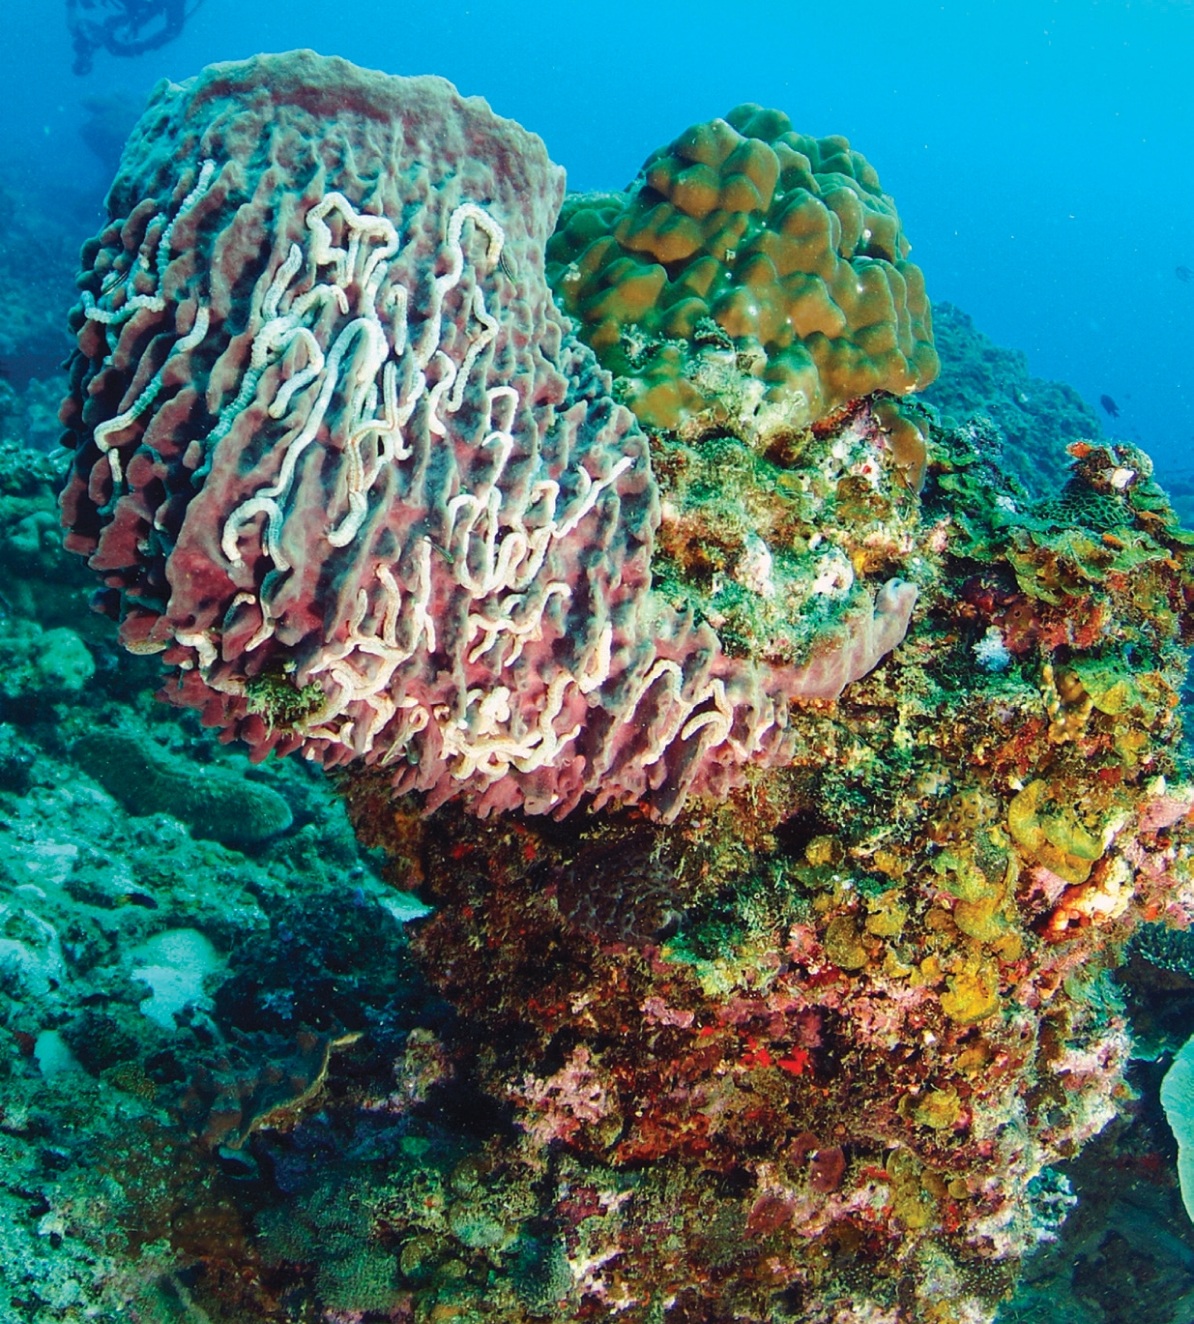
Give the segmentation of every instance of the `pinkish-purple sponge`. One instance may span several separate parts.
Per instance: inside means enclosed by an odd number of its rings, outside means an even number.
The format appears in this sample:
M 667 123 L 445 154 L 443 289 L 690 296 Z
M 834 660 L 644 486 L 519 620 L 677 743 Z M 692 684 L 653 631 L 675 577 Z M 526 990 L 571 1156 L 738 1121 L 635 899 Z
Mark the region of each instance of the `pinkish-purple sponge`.
M 127 147 L 108 201 L 111 222 L 85 250 L 71 393 L 61 412 L 76 454 L 62 503 L 68 545 L 101 574 L 126 647 L 161 653 L 177 673 L 167 692 L 260 754 L 297 749 L 328 766 L 356 759 L 387 767 L 398 790 L 422 790 L 432 805 L 459 794 L 480 813 L 513 807 L 563 814 L 585 798 L 672 814 L 690 791 L 725 791 L 752 765 L 782 761 L 790 701 L 834 697 L 903 639 L 916 590 L 899 579 L 860 593 L 799 668 L 728 657 L 714 631 L 651 590 L 651 554 L 661 508 L 647 438 L 553 302 L 544 277 L 543 252 L 563 195 L 563 177 L 538 138 L 437 78 L 395 78 L 303 51 L 211 67 L 184 85 L 160 85 Z

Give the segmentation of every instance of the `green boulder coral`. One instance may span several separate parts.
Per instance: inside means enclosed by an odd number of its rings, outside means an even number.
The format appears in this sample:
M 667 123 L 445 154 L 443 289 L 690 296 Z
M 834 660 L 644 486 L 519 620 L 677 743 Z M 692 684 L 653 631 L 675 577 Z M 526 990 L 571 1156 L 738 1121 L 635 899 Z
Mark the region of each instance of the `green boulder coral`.
M 197 764 L 168 750 L 144 733 L 115 729 L 89 731 L 75 740 L 70 752 L 74 761 L 132 814 L 168 813 L 186 823 L 195 835 L 238 847 L 261 842 L 288 830 L 294 818 L 287 800 L 272 788 L 238 775 L 225 767 Z

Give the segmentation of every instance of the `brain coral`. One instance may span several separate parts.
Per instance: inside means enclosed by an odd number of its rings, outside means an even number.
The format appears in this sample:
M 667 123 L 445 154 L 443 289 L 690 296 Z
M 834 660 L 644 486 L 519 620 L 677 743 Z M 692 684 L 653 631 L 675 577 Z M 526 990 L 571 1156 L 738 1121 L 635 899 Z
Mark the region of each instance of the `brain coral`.
M 889 556 L 856 573 L 840 550 L 802 656 L 733 657 L 691 604 L 651 589 L 651 556 L 662 507 L 647 440 L 629 411 L 611 399 L 609 378 L 554 305 L 544 274 L 544 251 L 564 190 L 540 140 L 437 78 L 394 79 L 304 51 L 215 66 L 184 85 L 161 84 L 130 141 L 108 200 L 110 224 L 85 248 L 71 394 L 61 410 L 75 462 L 61 501 L 69 546 L 105 577 L 103 603 L 132 651 L 159 652 L 177 671 L 167 693 L 261 754 L 298 749 L 329 766 L 357 758 L 384 766 L 397 789 L 426 791 L 431 805 L 459 793 L 480 813 L 516 805 L 563 814 L 585 796 L 673 813 L 690 789 L 725 790 L 750 766 L 784 758 L 791 701 L 834 697 L 903 639 L 916 593 Z M 868 259 L 857 268 L 860 286 L 913 288 L 899 273 L 897 229 L 868 175 L 845 156 L 873 213 L 871 248 L 887 243 L 893 260 Z M 898 382 L 855 374 L 833 397 L 885 383 L 906 389 L 919 375 L 908 369 Z M 790 174 L 795 152 L 745 139 L 750 163 L 781 154 Z M 865 420 L 851 445 L 893 450 Z M 767 590 L 766 557 L 758 554 L 751 574 Z
M 876 171 L 841 137 L 814 138 L 793 132 L 788 116 L 747 103 L 720 119 L 694 126 L 648 160 L 625 194 L 579 195 L 569 199 L 548 249 L 548 275 L 560 299 L 608 368 L 625 378 L 627 399 L 644 424 L 691 433 L 729 426 L 747 437 L 803 427 L 846 402 L 881 389 L 902 395 L 927 385 L 938 372 L 922 272 L 910 262 L 894 204 L 881 190 Z

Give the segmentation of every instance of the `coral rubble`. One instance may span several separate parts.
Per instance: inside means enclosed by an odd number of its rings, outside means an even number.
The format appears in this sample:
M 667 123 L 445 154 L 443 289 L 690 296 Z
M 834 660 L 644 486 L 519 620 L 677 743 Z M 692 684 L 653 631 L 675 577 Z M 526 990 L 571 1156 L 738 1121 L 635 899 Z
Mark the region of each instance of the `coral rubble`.
M 218 840 L 230 845 L 258 843 L 285 831 L 292 823 L 292 813 L 285 799 L 269 786 L 257 784 L 217 766 L 196 766 L 193 761 L 173 755 L 136 731 L 98 727 L 80 734 L 71 747 L 71 758 L 131 812 L 173 812 L 188 823 L 196 836 Z
M 419 910 L 382 884 L 356 844 L 339 802 L 324 780 L 298 762 L 259 768 L 153 705 L 157 666 L 123 653 L 108 622 L 86 610 L 93 581 L 56 535 L 55 491 L 62 481 L 47 456 L 0 442 L 0 566 L 4 607 L 0 640 L 0 1318 L 18 1324 L 186 1318 L 194 1275 L 227 1301 L 239 1300 L 230 1285 L 252 1272 L 250 1211 L 237 1206 L 257 1162 L 242 1144 L 266 1126 L 285 1128 L 318 1106 L 326 1090 L 326 1059 L 354 1052 L 358 1070 L 373 1053 L 385 1068 L 424 1013 L 425 999 L 408 957 L 401 923 Z M 253 841 L 239 818 L 259 822 L 263 802 L 274 816 L 269 838 Z M 131 745 L 147 768 L 122 758 Z M 367 1023 L 371 1044 L 356 1043 Z

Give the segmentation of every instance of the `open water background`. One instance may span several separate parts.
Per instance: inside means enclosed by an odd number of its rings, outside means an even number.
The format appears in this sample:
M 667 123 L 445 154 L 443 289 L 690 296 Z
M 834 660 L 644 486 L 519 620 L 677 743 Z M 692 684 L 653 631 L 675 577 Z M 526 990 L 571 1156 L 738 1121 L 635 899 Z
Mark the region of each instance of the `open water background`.
M 439 73 L 541 135 L 577 190 L 624 187 L 647 155 L 689 126 L 748 100 L 784 109 L 803 133 L 844 135 L 869 158 L 896 201 L 933 300 L 956 303 L 997 343 L 1026 351 L 1033 374 L 1071 382 L 1095 408 L 1104 393 L 1119 403 L 1121 417 L 1105 420 L 1109 434 L 1137 441 L 1156 457 L 1162 475 L 1194 477 L 1194 0 L 854 0 L 743 3 L 739 0 L 611 0 L 603 4 L 373 0 L 204 0 L 178 41 L 134 60 L 98 54 L 91 74 L 74 75 L 64 0 L 0 0 L 0 84 L 6 116 L 0 140 L 0 227 L 6 198 L 26 199 L 76 230 L 80 241 L 100 228 L 111 169 L 94 149 L 95 101 L 123 97 L 130 116 L 159 78 L 188 78 L 207 63 L 304 45 L 394 73 Z M 1181 1229 L 1136 1215 L 1141 1241 L 1180 1273 L 1191 1264 Z M 1052 1287 L 1047 1263 L 1039 1268 L 1045 1307 Z M 1117 1293 L 1130 1314 L 1130 1286 Z
M 80 137 L 89 98 L 123 94 L 139 103 L 158 78 L 184 79 L 213 61 L 305 45 L 397 74 L 439 73 L 540 134 L 576 189 L 623 188 L 649 152 L 688 126 L 749 100 L 784 109 L 803 133 L 843 133 L 874 165 L 897 204 L 933 299 L 957 303 L 999 344 L 1026 350 L 1033 374 L 1071 382 L 1093 405 L 1109 394 L 1122 411 L 1107 431 L 1144 445 L 1168 474 L 1194 470 L 1194 282 L 1178 273 L 1194 271 L 1194 7 L 1192 0 L 854 0 L 731 3 L 727 0 L 608 0 L 604 4 L 371 0 L 204 0 L 179 40 L 133 60 L 99 54 L 90 75 L 74 75 L 64 0 L 5 0 L 0 15 L 0 79 L 6 111 L 0 168 L 8 188 L 46 197 L 87 235 L 97 228 L 110 171 Z

